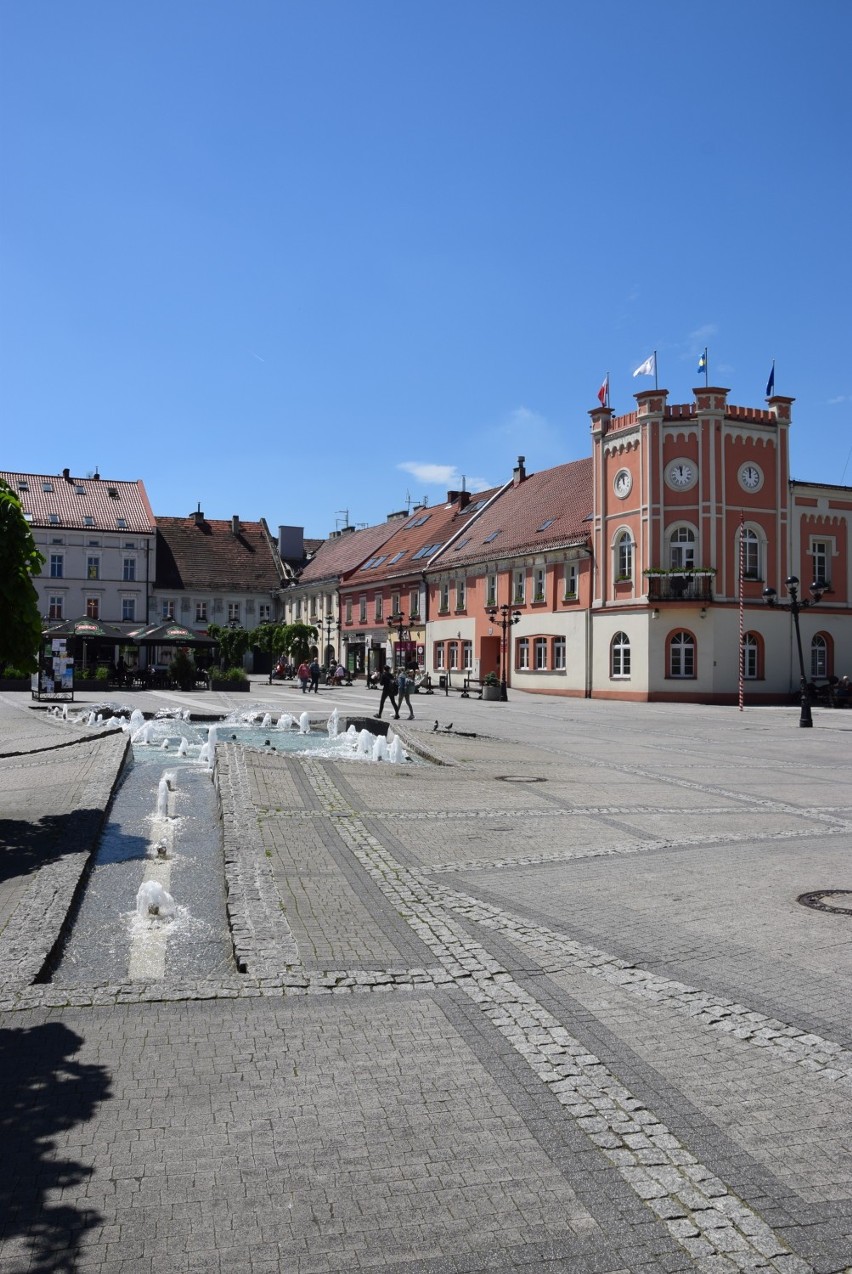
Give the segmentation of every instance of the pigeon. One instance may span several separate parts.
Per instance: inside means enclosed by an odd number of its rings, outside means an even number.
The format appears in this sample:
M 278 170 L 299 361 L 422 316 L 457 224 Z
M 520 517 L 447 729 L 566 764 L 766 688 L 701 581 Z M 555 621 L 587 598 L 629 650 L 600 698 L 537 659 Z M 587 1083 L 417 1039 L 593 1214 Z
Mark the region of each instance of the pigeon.
M 439 724 L 438 720 L 435 720 L 433 728 L 433 732 L 437 732 L 439 728 Z
M 453 727 L 453 723 L 449 723 L 448 725 L 444 727 L 445 732 L 448 732 L 452 731 Z

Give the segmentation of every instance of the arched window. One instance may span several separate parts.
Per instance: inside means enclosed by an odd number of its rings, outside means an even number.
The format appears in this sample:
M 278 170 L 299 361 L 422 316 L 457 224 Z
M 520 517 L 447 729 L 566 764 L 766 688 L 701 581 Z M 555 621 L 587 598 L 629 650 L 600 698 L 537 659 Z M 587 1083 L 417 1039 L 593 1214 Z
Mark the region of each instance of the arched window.
M 752 632 L 746 632 L 743 638 L 742 659 L 744 680 L 763 679 L 764 675 L 763 661 L 764 651 L 763 641 L 760 634 Z
M 744 578 L 758 580 L 763 578 L 762 565 L 762 540 L 756 531 L 749 527 L 743 527 L 742 532 L 741 546 L 743 574 Z
M 811 674 L 812 678 L 832 676 L 833 653 L 831 637 L 825 633 L 816 633 L 813 638 L 811 644 Z
M 623 631 L 615 634 L 611 642 L 611 678 L 630 678 L 630 642 L 628 636 Z
M 669 539 L 670 551 L 670 568 L 674 571 L 692 571 L 695 566 L 695 544 L 696 538 L 694 530 L 687 526 L 678 526 L 672 532 Z
M 670 678 L 693 679 L 696 675 L 696 645 L 695 640 L 691 633 L 681 630 L 672 634 L 669 643 L 669 674 Z
M 633 580 L 634 543 L 629 530 L 623 530 L 617 536 L 615 542 L 615 559 L 614 563 L 616 580 Z

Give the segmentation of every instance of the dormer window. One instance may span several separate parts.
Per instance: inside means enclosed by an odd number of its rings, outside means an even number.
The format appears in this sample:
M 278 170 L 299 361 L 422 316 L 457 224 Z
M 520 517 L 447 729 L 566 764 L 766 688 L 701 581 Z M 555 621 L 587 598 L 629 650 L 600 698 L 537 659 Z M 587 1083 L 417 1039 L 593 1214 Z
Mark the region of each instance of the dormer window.
M 75 490 L 76 494 L 81 495 L 85 495 L 86 491 L 85 487 L 81 485 L 76 485 Z
M 48 520 L 51 525 L 59 525 L 61 520 L 58 514 L 54 513 L 50 513 L 48 516 Z
M 42 482 L 42 489 L 43 493 L 53 493 L 54 489 L 52 482 Z
M 121 517 L 116 519 L 116 523 L 117 529 L 127 529 L 127 522 L 125 518 Z
M 19 491 L 24 492 L 29 492 L 30 488 L 28 482 L 19 482 L 18 487 Z
M 91 516 L 84 516 L 84 526 L 89 527 L 94 527 L 94 518 Z

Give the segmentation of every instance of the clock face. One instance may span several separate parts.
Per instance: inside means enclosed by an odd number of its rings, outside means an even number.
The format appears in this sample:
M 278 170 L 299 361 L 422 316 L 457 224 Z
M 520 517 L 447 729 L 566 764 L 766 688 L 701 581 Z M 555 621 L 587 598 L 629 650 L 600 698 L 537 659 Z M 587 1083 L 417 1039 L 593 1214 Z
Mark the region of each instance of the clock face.
M 632 487 L 632 476 L 628 470 L 620 470 L 616 475 L 614 481 L 614 491 L 618 497 L 624 498 L 629 494 Z
M 752 463 L 748 463 L 741 466 L 739 473 L 739 481 L 742 487 L 749 491 L 756 491 L 762 486 L 763 476 L 759 467 Z
M 684 460 L 676 460 L 669 465 L 666 474 L 667 481 L 673 488 L 686 489 L 694 485 L 697 479 L 697 469 L 692 462 Z

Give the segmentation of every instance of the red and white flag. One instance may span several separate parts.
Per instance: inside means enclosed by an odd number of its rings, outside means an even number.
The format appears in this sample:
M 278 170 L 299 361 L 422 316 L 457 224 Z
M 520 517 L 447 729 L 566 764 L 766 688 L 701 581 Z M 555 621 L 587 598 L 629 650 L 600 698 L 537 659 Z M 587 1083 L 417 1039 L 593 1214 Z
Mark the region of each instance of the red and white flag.
M 609 389 L 608 380 L 608 373 L 604 378 L 597 395 L 602 407 L 607 406 Z

